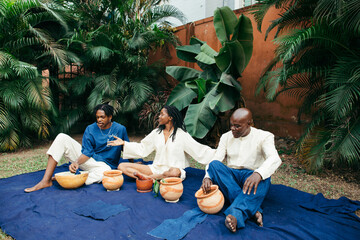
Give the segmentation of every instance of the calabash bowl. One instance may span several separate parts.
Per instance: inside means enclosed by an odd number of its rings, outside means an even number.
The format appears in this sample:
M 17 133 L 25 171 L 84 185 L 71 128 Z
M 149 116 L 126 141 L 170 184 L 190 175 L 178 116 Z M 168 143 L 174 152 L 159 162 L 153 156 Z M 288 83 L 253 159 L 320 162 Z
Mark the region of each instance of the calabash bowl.
M 56 172 L 55 177 L 56 180 L 60 185 L 61 186 L 66 189 L 75 189 L 83 185 L 87 179 L 88 177 L 88 171 L 80 171 L 80 174 L 76 174 L 72 173 L 70 171 L 57 173 Z

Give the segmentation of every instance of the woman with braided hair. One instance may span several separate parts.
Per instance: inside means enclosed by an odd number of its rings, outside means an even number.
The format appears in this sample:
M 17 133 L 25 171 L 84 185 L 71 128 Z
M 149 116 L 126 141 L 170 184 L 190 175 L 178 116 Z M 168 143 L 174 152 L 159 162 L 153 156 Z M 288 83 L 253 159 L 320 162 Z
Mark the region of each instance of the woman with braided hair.
M 137 178 L 134 174 L 140 175 L 139 174 L 156 179 L 166 177 L 180 177 L 185 180 L 186 174 L 184 169 L 189 166 L 188 155 L 190 156 L 200 163 L 205 164 L 209 163 L 215 153 L 215 149 L 209 147 L 201 144 L 194 140 L 186 130 L 182 116 L 178 109 L 172 106 L 164 106 L 161 111 L 158 119 L 159 123 L 159 127 L 155 129 L 139 143 L 122 141 L 123 139 L 116 137 L 116 140 L 108 142 L 108 145 L 113 146 L 124 145 L 123 157 L 128 159 L 135 158 L 144 158 L 154 151 L 156 151 L 156 154 L 152 164 L 148 165 L 144 165 L 135 163 L 122 163 L 117 167 L 126 175 L 133 178 Z

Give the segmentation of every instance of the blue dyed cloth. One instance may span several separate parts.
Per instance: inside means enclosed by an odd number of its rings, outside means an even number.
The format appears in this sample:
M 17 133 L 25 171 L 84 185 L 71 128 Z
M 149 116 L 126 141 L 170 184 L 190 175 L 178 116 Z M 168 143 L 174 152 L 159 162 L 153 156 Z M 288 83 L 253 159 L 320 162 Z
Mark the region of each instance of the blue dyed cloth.
M 140 193 L 136 191 L 136 181 L 124 175 L 124 183 L 120 191 L 113 191 L 109 192 L 100 184 L 84 185 L 76 189 L 64 189 L 55 180 L 51 187 L 30 193 L 25 193 L 24 188 L 35 184 L 44 176 L 44 171 L 28 173 L 8 178 L 0 179 L 0 227 L 4 232 L 17 240 L 62 239 L 70 240 L 89 239 L 137 239 L 156 240 L 160 239 L 147 234 L 168 219 L 176 219 L 181 217 L 184 213 L 197 207 L 197 201 L 194 195 L 201 185 L 205 172 L 198 169 L 186 168 L 187 178 L 183 181 L 184 191 L 178 203 L 167 203 L 161 196 L 154 198 L 153 193 Z M 288 240 L 321 239 L 332 240 L 347 239 L 351 240 L 360 238 L 360 218 L 351 211 L 359 207 L 360 201 L 346 200 L 342 198 L 338 200 L 330 200 L 281 185 L 271 185 L 262 206 L 264 218 L 264 227 L 259 227 L 255 222 L 250 220 L 246 221 L 246 226 L 235 233 L 230 232 L 224 224 L 225 218 L 223 212 L 213 215 L 209 214 L 203 222 L 197 225 L 184 236 L 183 240 L 221 240 L 258 239 L 275 240 L 284 239 Z M 112 205 L 122 204 L 130 209 L 102 221 L 96 220 L 76 214 L 74 210 L 88 204 L 99 200 Z M 328 214 L 304 208 L 304 204 L 312 204 L 318 209 L 325 209 Z M 68 171 L 68 164 L 56 167 L 55 172 Z M 225 204 L 223 211 L 230 206 Z
M 360 209 L 360 202 L 351 200 L 345 197 L 342 197 L 336 200 L 337 199 L 327 199 L 322 195 L 324 194 L 318 193 L 311 201 L 301 204 L 300 205 L 300 206 L 306 209 L 330 215 L 341 214 L 347 214 L 355 212 L 358 209 Z
M 106 203 L 100 200 L 97 201 L 77 208 L 73 211 L 73 212 L 79 215 L 87 217 L 90 217 L 97 220 L 105 220 L 112 216 L 114 216 L 124 211 L 128 210 L 130 209 L 120 204 L 115 205 L 109 204 Z
M 200 224 L 206 219 L 207 215 L 198 208 L 194 208 L 194 209 L 186 211 L 182 216 L 176 219 L 167 219 L 157 227 L 149 232 L 148 234 L 155 237 L 160 238 L 171 240 L 177 240 L 181 239 L 187 235 L 192 229 L 196 227 L 197 224 Z

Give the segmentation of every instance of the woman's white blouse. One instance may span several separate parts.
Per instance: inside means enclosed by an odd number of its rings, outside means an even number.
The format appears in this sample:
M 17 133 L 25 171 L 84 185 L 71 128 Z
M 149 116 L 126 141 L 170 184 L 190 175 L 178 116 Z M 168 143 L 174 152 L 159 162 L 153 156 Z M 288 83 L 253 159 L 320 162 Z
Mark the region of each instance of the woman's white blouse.
M 153 162 L 153 166 L 162 168 L 165 166 L 183 169 L 190 166 L 188 154 L 195 160 L 200 163 L 206 165 L 212 160 L 216 150 L 199 143 L 190 136 L 191 135 L 178 127 L 174 141 L 171 134 L 166 143 L 163 131 L 159 133 L 156 128 L 139 143 L 133 142 L 124 142 L 123 158 L 131 159 L 132 158 L 144 158 L 154 151 L 157 151 Z

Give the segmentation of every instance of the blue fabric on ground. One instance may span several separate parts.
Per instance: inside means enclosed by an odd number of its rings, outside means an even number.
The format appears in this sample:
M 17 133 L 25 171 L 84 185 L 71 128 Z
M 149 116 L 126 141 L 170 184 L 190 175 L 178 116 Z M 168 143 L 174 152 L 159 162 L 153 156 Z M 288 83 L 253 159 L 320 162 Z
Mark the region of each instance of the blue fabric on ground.
M 174 219 L 168 219 L 163 222 L 157 227 L 149 232 L 148 234 L 155 237 L 164 239 L 173 240 L 177 240 L 181 239 L 193 229 L 198 224 L 202 223 L 206 218 L 208 216 L 197 207 L 191 210 L 186 211 L 180 218 Z
M 322 195 L 324 194 L 319 193 L 309 202 L 301 204 L 300 206 L 306 209 L 315 211 L 331 215 L 329 214 L 345 213 L 343 214 L 351 213 L 355 211 L 360 208 L 360 202 L 358 201 L 353 201 L 345 197 L 342 197 L 337 200 L 331 199 L 327 199 Z
M 107 239 L 140 239 L 159 240 L 147 234 L 167 219 L 175 219 L 180 217 L 187 211 L 197 207 L 197 202 L 194 194 L 200 187 L 204 174 L 203 170 L 187 168 L 187 178 L 183 181 L 184 192 L 178 203 L 166 203 L 161 196 L 154 198 L 154 193 L 137 193 L 135 180 L 124 176 L 124 183 L 120 191 L 107 192 L 101 184 L 84 185 L 75 190 L 63 189 L 55 180 L 52 187 L 25 194 L 24 189 L 32 186 L 41 180 L 44 171 L 35 172 L 16 176 L 0 180 L 0 228 L 6 233 L 18 240 L 45 239 Z M 325 214 L 317 211 L 307 210 L 299 205 L 316 201 L 314 195 L 302 192 L 292 188 L 280 185 L 271 185 L 267 196 L 262 206 L 264 219 L 264 227 L 257 226 L 255 222 L 248 220 L 244 229 L 238 230 L 234 235 L 224 225 L 225 215 L 221 212 L 215 215 L 208 215 L 205 221 L 193 228 L 183 239 L 221 239 L 328 239 L 358 239 L 360 235 L 360 219 L 353 213 L 344 213 L 348 211 L 337 210 L 330 214 Z M 81 206 L 99 200 L 113 205 L 120 204 L 130 209 L 103 221 L 97 221 L 91 218 L 76 215 L 73 211 Z M 56 172 L 68 171 L 68 164 L 56 168 Z M 349 202 L 342 202 L 343 207 L 337 205 L 337 209 L 349 209 Z
M 81 206 L 73 210 L 73 212 L 79 215 L 87 217 L 90 217 L 97 220 L 105 220 L 112 216 L 114 216 L 124 211 L 129 210 L 129 208 L 122 206 L 124 205 L 118 204 L 114 205 L 110 204 L 108 204 L 100 200 L 97 201 L 83 206 Z

